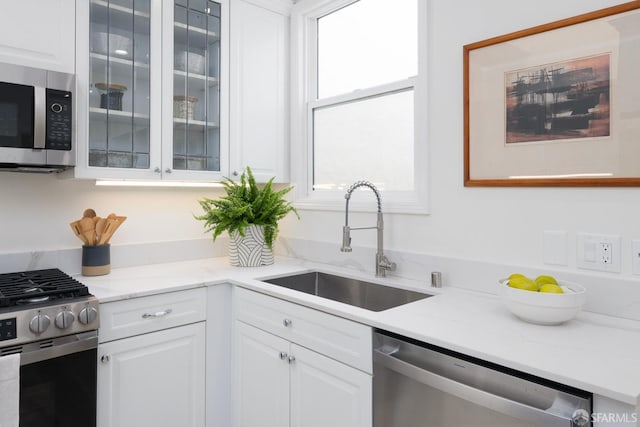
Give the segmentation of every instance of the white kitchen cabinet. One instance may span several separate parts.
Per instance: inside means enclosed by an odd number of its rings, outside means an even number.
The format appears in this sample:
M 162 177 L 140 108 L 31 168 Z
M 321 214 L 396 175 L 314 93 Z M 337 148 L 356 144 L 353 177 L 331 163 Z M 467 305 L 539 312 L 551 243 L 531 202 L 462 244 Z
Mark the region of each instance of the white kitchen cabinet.
M 75 0 L 21 0 L 3 4 L 0 16 L 0 62 L 20 65 L 68 73 L 75 74 Z
M 230 80 L 230 173 L 237 177 L 248 164 L 251 168 L 259 183 L 274 177 L 276 182 L 287 182 L 289 178 L 289 41 L 291 1 L 232 0 L 230 6 L 231 21 Z
M 234 386 L 235 390 L 234 409 L 235 419 L 234 426 L 239 427 L 259 426 L 268 427 L 284 427 L 289 425 L 289 402 L 290 398 L 289 383 L 289 373 L 290 367 L 286 359 L 289 349 L 289 342 L 241 322 L 235 322 L 235 355 L 234 359 L 236 364 Z
M 370 342 L 371 330 L 363 325 L 240 288 L 235 288 L 234 356 L 235 366 L 234 397 L 234 427 L 269 426 L 319 427 L 324 426 L 341 427 L 372 427 L 372 378 L 371 371 L 354 368 L 352 364 L 360 365 L 360 342 Z M 350 344 L 343 340 L 334 347 L 346 346 L 340 352 L 330 351 L 335 323 L 328 327 L 329 335 L 322 337 L 314 336 L 323 334 L 320 319 L 327 319 L 326 315 L 343 325 L 344 336 L 351 336 Z M 333 355 L 329 357 L 321 352 L 328 349 Z M 280 320 L 281 329 L 274 321 L 277 316 Z M 368 351 L 371 360 L 371 346 Z
M 97 422 L 98 427 L 117 427 L 128 426 L 149 427 L 205 427 L 205 347 L 206 289 L 183 291 L 101 304 L 101 327 L 99 333 L 98 361 Z
M 323 427 L 327 426 L 346 427 L 372 427 L 372 379 L 370 375 L 312 351 L 298 345 L 292 344 L 289 355 L 295 359 L 291 364 L 291 426 L 308 427 Z
M 226 109 L 228 87 L 227 68 L 228 18 L 227 1 L 193 0 L 164 1 L 160 0 L 92 0 L 77 3 L 78 26 L 77 55 L 77 108 L 78 160 L 74 176 L 82 178 L 98 178 L 209 181 L 222 179 L 228 168 L 228 147 Z

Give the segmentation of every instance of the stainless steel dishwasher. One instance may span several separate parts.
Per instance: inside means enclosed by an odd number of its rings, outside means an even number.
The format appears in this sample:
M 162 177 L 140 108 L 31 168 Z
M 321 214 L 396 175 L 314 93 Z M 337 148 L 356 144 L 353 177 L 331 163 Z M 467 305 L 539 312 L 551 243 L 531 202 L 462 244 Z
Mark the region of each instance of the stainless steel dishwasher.
M 433 346 L 383 331 L 375 331 L 373 340 L 374 346 L 374 427 L 568 427 L 591 426 L 592 394 L 568 387 Z

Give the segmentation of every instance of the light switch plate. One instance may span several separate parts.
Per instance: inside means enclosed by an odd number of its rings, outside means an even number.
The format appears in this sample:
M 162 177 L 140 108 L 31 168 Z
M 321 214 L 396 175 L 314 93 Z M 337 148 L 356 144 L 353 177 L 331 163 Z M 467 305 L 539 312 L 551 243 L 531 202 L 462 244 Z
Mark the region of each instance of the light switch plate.
M 601 271 L 619 273 L 621 270 L 621 241 L 620 236 L 614 235 L 606 235 L 586 233 L 577 233 L 577 243 L 576 254 L 577 258 L 576 263 L 578 268 Z
M 631 250 L 632 256 L 632 274 L 636 275 L 640 275 L 640 240 L 632 240 L 632 252 Z

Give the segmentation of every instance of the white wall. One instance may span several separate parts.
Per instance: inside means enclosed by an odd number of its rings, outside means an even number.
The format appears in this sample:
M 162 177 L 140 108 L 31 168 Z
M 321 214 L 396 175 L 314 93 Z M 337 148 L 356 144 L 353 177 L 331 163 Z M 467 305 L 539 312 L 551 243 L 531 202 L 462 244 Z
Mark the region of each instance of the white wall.
M 116 245 L 162 241 L 170 241 L 206 238 L 202 222 L 194 220 L 192 215 L 201 213 L 197 200 L 204 196 L 212 197 L 221 190 L 183 188 L 170 190 L 166 189 L 95 187 L 93 181 L 60 179 L 54 175 L 23 174 L 3 172 L 0 176 L 0 253 L 27 252 L 81 247 L 81 243 L 71 230 L 69 223 L 80 218 L 85 208 L 93 208 L 102 217 L 112 212 L 127 216 L 127 220 L 115 234 L 110 243 Z
M 640 189 L 556 188 L 464 188 L 463 183 L 463 163 L 462 46 L 476 41 L 606 7 L 624 2 L 608 0 L 541 0 L 534 2 L 519 0 L 429 0 L 431 51 L 430 60 L 430 119 L 430 156 L 431 214 L 427 216 L 385 215 L 385 246 L 389 249 L 450 257 L 528 266 L 543 266 L 543 230 L 565 230 L 569 237 L 569 269 L 575 269 L 575 232 L 595 232 L 622 236 L 623 274 L 602 273 L 605 277 L 630 275 L 631 265 L 630 239 L 640 239 Z M 344 219 L 342 211 L 333 213 L 304 211 L 300 222 L 288 217 L 281 232 L 283 236 L 334 243 L 337 251 L 341 240 L 341 229 Z M 355 231 L 352 235 L 355 252 L 358 246 L 375 247 L 375 233 L 371 231 Z M 373 215 L 353 215 L 349 220 L 352 226 L 375 225 Z M 370 194 L 363 192 L 363 199 L 373 199 Z
M 464 188 L 462 180 L 462 45 L 475 41 L 620 3 L 612 0 L 540 0 L 536 2 L 495 0 L 430 0 L 430 33 L 432 49 L 430 60 L 430 138 L 431 214 L 427 216 L 385 215 L 385 245 L 389 249 L 450 257 L 536 267 L 542 265 L 542 238 L 544 230 L 564 230 L 569 233 L 570 269 L 575 269 L 575 233 L 579 231 L 618 234 L 623 237 L 623 272 L 620 276 L 630 275 L 630 239 L 640 237 L 640 189 L 545 188 Z M 101 216 L 113 211 L 130 217 L 112 240 L 113 245 L 203 238 L 202 224 L 191 217 L 200 210 L 196 200 L 204 195 L 212 196 L 220 190 L 95 188 L 92 181 L 61 180 L 53 176 L 0 173 L 0 253 L 80 247 L 80 243 L 70 230 L 68 223 L 80 217 L 84 208 L 93 207 Z M 333 243 L 338 251 L 344 214 L 340 212 L 321 212 L 303 211 L 301 222 L 289 216 L 282 224 L 281 236 Z M 355 251 L 360 246 L 375 247 L 375 237 L 373 231 L 356 231 L 352 234 Z M 374 216 L 353 214 L 352 226 L 374 224 Z M 368 193 L 353 196 L 370 198 Z

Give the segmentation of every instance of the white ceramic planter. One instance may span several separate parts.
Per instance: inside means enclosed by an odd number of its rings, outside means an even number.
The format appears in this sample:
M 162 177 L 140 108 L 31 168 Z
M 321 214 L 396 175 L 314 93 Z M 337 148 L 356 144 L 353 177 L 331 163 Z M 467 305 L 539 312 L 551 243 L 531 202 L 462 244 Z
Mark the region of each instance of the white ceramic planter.
M 264 237 L 264 226 L 251 225 L 245 228 L 245 237 L 242 237 L 237 231 L 230 233 L 229 250 L 229 255 L 231 266 L 248 267 L 256 267 L 274 264 L 274 258 L 273 251 L 266 245 Z

